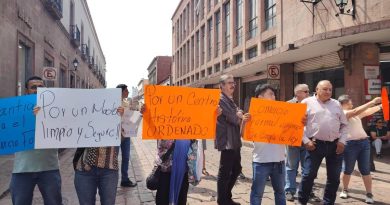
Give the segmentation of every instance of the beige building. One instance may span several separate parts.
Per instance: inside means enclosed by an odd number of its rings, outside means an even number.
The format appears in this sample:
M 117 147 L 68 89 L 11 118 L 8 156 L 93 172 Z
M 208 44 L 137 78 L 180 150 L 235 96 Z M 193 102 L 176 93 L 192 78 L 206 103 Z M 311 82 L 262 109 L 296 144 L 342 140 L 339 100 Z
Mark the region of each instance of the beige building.
M 86 0 L 2 0 L 0 3 L 0 45 L 3 47 L 0 50 L 0 77 L 2 85 L 0 88 L 0 97 L 12 96 L 19 95 L 24 93 L 24 84 L 26 79 L 33 75 L 41 76 L 56 77 L 46 81 L 46 86 L 51 87 L 88 88 L 101 88 L 106 86 L 105 73 L 105 58 L 87 5 Z M 53 68 L 47 76 L 47 67 Z
M 284 0 L 181 0 L 172 17 L 172 54 L 173 58 L 172 69 L 173 84 L 181 86 L 216 87 L 220 74 L 231 73 L 236 77 L 237 87 L 236 101 L 242 108 L 253 93 L 256 85 L 267 82 L 273 84 L 277 87 L 280 100 L 287 100 L 293 96 L 293 86 L 298 83 L 308 83 L 312 91 L 319 80 L 330 79 L 335 87 L 334 98 L 343 93 L 351 94 L 356 105 L 377 95 L 378 88 L 382 85 L 390 87 L 390 0 L 351 0 L 345 5 L 337 5 L 335 0 L 314 0 L 310 1 Z M 375 75 L 369 75 L 366 71 L 372 71 Z

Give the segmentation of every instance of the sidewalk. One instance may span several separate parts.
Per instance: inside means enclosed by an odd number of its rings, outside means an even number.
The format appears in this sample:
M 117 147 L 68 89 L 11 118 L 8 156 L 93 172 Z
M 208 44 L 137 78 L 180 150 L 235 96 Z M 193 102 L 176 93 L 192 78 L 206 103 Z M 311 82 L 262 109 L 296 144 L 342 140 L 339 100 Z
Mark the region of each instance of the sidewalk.
M 143 141 L 139 138 L 132 138 L 131 149 L 131 161 L 129 171 L 130 179 L 138 182 L 138 186 L 134 188 L 122 188 L 118 185 L 116 204 L 127 205 L 149 205 L 154 204 L 154 200 L 155 192 L 148 190 L 145 186 L 145 179 L 152 169 L 154 158 L 156 151 L 156 144 L 155 140 L 147 140 Z M 190 186 L 188 197 L 188 204 L 193 205 L 207 205 L 216 204 L 216 178 L 218 170 L 219 160 L 219 153 L 213 147 L 213 143 L 210 139 L 207 144 L 206 157 L 206 166 L 208 171 L 211 175 L 203 179 L 197 187 Z M 384 153 L 384 158 L 375 161 L 377 171 L 372 173 L 375 204 L 390 204 L 390 199 L 387 195 L 390 188 L 390 150 Z M 72 160 L 75 149 L 67 149 L 62 154 L 60 158 L 62 182 L 63 201 L 64 205 L 77 205 L 78 201 L 74 186 L 73 179 L 74 173 L 72 165 Z M 249 196 L 251 187 L 252 169 L 251 161 L 252 159 L 252 148 L 248 146 L 244 146 L 241 151 L 243 171 L 247 178 L 243 180 L 239 180 L 233 190 L 233 196 L 234 200 L 243 204 L 249 204 Z M 365 194 L 363 183 L 356 170 L 351 179 L 350 188 L 350 193 L 351 197 L 347 200 L 343 200 L 337 197 L 336 204 L 348 204 L 353 205 L 364 204 Z M 0 159 L 0 165 L 2 168 L 0 171 L 0 188 L 4 188 L 3 184 L 7 184 L 6 187 L 10 184 L 3 179 L 9 180 L 12 167 L 12 157 L 2 156 Z M 326 171 L 324 163 L 319 170 L 318 179 L 316 179 L 315 192 L 317 196 L 322 196 L 324 184 L 326 183 Z M 274 198 L 272 188 L 268 181 L 263 198 L 263 204 L 267 205 L 274 204 Z M 37 188 L 34 194 L 34 205 L 43 204 L 41 196 Z M 10 194 L 6 194 L 4 198 L 0 200 L 0 205 L 7 205 L 12 204 Z M 288 202 L 287 205 L 291 205 L 295 203 Z M 298 183 L 301 180 L 297 179 Z

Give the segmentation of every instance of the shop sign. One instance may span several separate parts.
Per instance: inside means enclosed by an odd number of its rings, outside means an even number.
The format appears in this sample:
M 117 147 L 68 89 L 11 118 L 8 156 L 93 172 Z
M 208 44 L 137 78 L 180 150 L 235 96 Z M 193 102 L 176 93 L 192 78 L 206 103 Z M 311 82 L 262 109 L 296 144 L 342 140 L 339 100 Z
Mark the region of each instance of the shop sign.
M 381 94 L 381 80 L 379 79 L 371 79 L 367 80 L 367 82 L 368 94 L 373 95 L 377 95 Z
M 365 79 L 377 79 L 380 73 L 379 68 L 379 66 L 364 66 L 364 71 Z

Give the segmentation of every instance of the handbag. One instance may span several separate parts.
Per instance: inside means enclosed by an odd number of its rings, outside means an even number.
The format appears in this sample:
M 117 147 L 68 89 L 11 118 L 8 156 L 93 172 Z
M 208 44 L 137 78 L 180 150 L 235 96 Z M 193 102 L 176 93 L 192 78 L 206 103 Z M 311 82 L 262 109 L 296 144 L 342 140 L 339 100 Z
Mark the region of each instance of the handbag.
M 152 171 L 146 179 L 146 187 L 150 190 L 157 190 L 158 188 L 161 172 L 161 168 L 158 164 L 156 167 L 155 165 L 153 169 L 152 170 Z M 162 162 L 166 161 L 169 156 L 172 152 L 174 148 L 175 143 L 173 143 L 171 147 L 168 150 L 161 158 Z

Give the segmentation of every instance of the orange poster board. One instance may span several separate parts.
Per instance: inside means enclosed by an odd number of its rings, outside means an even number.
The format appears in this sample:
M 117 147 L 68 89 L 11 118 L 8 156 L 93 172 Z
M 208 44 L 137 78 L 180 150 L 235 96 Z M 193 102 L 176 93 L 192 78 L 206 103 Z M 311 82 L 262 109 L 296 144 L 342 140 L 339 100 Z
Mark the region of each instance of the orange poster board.
M 250 104 L 249 112 L 252 118 L 246 123 L 244 130 L 244 139 L 248 141 L 262 142 L 276 144 L 282 144 L 296 146 L 301 146 L 304 125 L 302 124 L 302 120 L 306 112 L 306 104 L 281 102 L 279 101 L 264 100 L 256 98 L 252 98 Z
M 388 93 L 386 87 L 382 87 L 381 97 L 382 101 L 382 109 L 384 117 L 384 120 L 389 121 L 389 104 Z
M 147 85 L 145 88 L 145 110 L 143 114 L 143 139 L 213 139 L 215 135 L 217 112 L 220 96 L 220 89 L 207 89 L 169 86 Z

